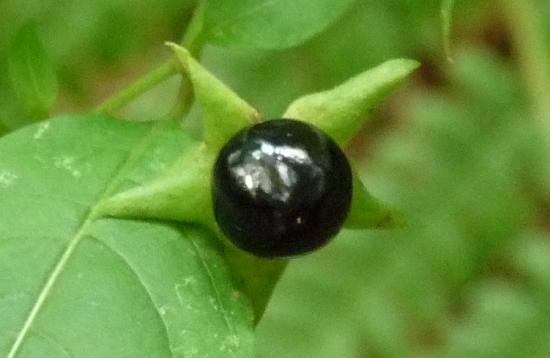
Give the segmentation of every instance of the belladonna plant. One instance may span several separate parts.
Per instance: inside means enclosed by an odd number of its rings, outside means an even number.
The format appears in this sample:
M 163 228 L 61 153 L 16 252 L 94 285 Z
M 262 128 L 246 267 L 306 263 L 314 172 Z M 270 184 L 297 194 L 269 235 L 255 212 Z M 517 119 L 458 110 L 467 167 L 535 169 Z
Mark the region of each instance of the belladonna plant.
M 251 299 L 255 309 L 256 319 L 260 318 L 274 285 L 287 263 L 286 259 L 273 260 L 256 257 L 230 244 L 216 224 L 211 193 L 212 178 L 215 159 L 224 145 L 238 132 L 265 121 L 260 113 L 198 63 L 185 48 L 169 43 L 175 54 L 184 76 L 190 79 L 196 99 L 202 109 L 204 117 L 204 140 L 196 143 L 175 161 L 168 170 L 152 181 L 116 194 L 101 204 L 100 211 L 102 215 L 132 218 L 147 218 L 198 223 L 209 228 L 223 241 L 226 255 L 244 290 Z M 372 69 L 358 75 L 330 90 L 301 97 L 290 104 L 282 117 L 305 122 L 326 133 L 339 147 L 346 147 L 368 118 L 371 110 L 406 77 L 419 66 L 414 60 L 397 59 L 388 61 Z M 351 206 L 343 227 L 353 229 L 392 228 L 403 224 L 403 219 L 398 211 L 388 207 L 372 196 L 361 182 L 356 172 L 352 168 L 352 195 Z M 272 228 L 266 226 L 257 232 L 258 236 L 270 236 Z M 289 256 L 265 254 L 264 256 Z M 340 185 L 346 186 L 345 179 Z
M 170 43 L 176 59 L 154 74 L 162 77 L 177 66 L 193 94 L 187 93 L 184 102 L 193 96 L 202 111 L 204 131 L 203 140 L 193 139 L 175 120 L 167 119 L 149 123 L 122 121 L 105 114 L 67 115 L 47 120 L 7 135 L 0 140 L 0 234 L 2 238 L 0 270 L 7 278 L 0 287 L 0 300 L 13 300 L 14 305 L 0 305 L 1 348 L 6 346 L 9 358 L 23 352 L 38 355 L 60 355 L 62 347 L 70 347 L 78 357 L 92 350 L 96 356 L 158 356 L 163 349 L 168 354 L 198 352 L 204 356 L 224 353 L 242 356 L 251 356 L 254 325 L 261 317 L 274 286 L 288 262 L 290 254 L 302 253 L 321 245 L 340 228 L 357 229 L 390 228 L 403 224 L 399 213 L 376 200 L 362 184 L 351 160 L 349 167 L 339 148 L 345 148 L 368 118 L 372 109 L 418 66 L 417 62 L 403 59 L 391 60 L 356 76 L 332 89 L 298 98 L 278 117 L 292 119 L 294 123 L 322 141 L 307 147 L 313 154 L 322 142 L 339 162 L 323 167 L 329 172 L 337 164 L 331 198 L 341 198 L 342 212 L 331 200 L 317 202 L 310 210 L 334 214 L 337 220 L 318 234 L 307 231 L 306 240 L 320 240 L 308 247 L 275 253 L 240 249 L 224 236 L 225 231 L 235 243 L 241 238 L 217 223 L 213 203 L 213 183 L 214 165 L 224 146 L 237 134 L 273 126 L 261 114 L 204 68 L 182 47 Z M 248 238 L 261 240 L 277 237 L 269 223 Z M 224 207 L 218 207 L 222 226 L 233 220 Z M 314 158 L 326 158 L 325 152 Z M 96 344 L 107 339 L 110 344 Z

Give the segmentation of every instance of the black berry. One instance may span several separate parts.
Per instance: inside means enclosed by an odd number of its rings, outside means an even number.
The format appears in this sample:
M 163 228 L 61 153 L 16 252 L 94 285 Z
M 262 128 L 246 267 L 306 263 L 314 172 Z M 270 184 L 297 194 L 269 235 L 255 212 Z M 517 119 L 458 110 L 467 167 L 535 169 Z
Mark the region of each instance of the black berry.
M 218 225 L 229 239 L 240 248 L 258 256 L 269 257 L 282 257 L 305 253 L 323 246 L 340 230 L 349 210 L 352 192 L 352 176 L 349 164 L 343 152 L 331 138 L 313 126 L 301 121 L 286 119 L 278 119 L 257 124 L 238 133 L 223 147 L 215 163 L 213 185 L 213 199 L 215 215 Z

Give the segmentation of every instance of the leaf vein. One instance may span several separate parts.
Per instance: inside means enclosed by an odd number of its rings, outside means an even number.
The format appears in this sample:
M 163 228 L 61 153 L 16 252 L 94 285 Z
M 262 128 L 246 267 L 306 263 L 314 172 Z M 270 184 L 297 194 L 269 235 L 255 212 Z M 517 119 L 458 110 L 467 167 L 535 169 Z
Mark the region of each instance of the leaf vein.
M 149 299 L 154 307 L 159 319 L 162 322 L 166 338 L 169 344 L 168 345 L 173 356 L 174 352 L 172 349 L 171 341 L 168 328 L 167 323 L 163 317 L 160 312 L 160 308 L 155 301 L 152 294 L 150 289 L 145 283 L 142 278 L 138 273 L 134 266 L 130 263 L 129 259 L 119 250 L 105 241 L 95 236 L 91 235 L 87 235 L 87 237 L 97 242 L 117 256 L 130 270 L 134 275 L 139 283 L 142 287 L 146 293 Z
M 164 127 L 164 123 L 160 122 L 151 127 L 149 131 L 137 145 L 132 149 L 121 163 L 118 170 L 113 171 L 115 174 L 112 180 L 106 185 L 106 189 L 99 195 L 97 200 L 91 202 L 96 204 L 91 207 L 80 228 L 73 237 L 69 241 L 65 250 L 53 268 L 39 294 L 37 299 L 16 338 L 6 358 L 14 358 L 19 351 L 30 329 L 51 291 L 59 276 L 62 272 L 85 233 L 88 227 L 96 218 L 95 210 L 99 207 L 101 202 L 110 195 L 134 163 L 145 151 L 147 147 L 153 139 Z
M 74 358 L 74 356 L 70 354 L 65 346 L 63 345 L 57 340 L 49 335 L 48 335 L 44 333 L 35 331 L 36 330 L 31 330 L 32 334 L 33 334 L 42 338 L 51 344 L 58 347 L 61 351 L 65 357 L 72 358 Z
M 218 289 L 213 276 L 204 259 L 199 246 L 190 236 L 189 239 L 193 247 L 196 252 L 198 259 L 208 278 L 218 304 L 225 323 L 229 331 L 234 335 L 236 331 L 227 315 L 227 311 L 223 302 L 221 298 L 221 295 Z

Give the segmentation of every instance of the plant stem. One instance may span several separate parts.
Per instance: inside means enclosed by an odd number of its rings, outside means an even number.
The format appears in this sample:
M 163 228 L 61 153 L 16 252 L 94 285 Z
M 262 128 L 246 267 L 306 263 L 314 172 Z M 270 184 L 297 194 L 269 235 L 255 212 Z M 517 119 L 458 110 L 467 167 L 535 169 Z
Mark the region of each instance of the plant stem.
M 156 68 L 151 71 L 114 95 L 106 100 L 96 107 L 96 111 L 99 112 L 109 113 L 124 106 L 140 95 L 146 92 L 151 88 L 161 82 L 178 72 L 178 67 L 174 59 L 169 59 Z
M 537 119 L 541 125 L 545 136 L 550 137 L 550 57 L 545 46 L 545 42 L 541 24 L 541 19 L 537 10 L 534 0 L 503 0 L 503 4 L 510 28 L 518 62 L 521 71 L 531 99 L 534 113 Z
M 451 32 L 454 3 L 454 0 L 442 0 L 440 10 L 442 36 L 443 46 L 445 55 L 448 61 L 452 63 L 453 61 L 451 47 Z
M 198 0 L 197 4 L 193 13 L 192 17 L 182 38 L 181 43 L 193 56 L 199 56 L 202 51 L 203 44 L 203 40 L 201 39 L 201 35 L 203 27 L 204 13 L 206 1 L 202 0 Z
M 103 102 L 96 107 L 96 112 L 110 113 L 124 106 L 159 83 L 179 72 L 179 67 L 175 59 L 171 58 L 160 65 L 131 84 Z M 194 56 L 200 53 L 202 49 L 202 43 L 199 38 L 202 27 L 203 15 L 205 1 L 199 1 L 197 6 L 194 11 L 190 22 L 183 36 L 182 43 Z M 177 110 L 175 114 L 185 114 L 189 109 L 193 100 L 193 95 L 191 90 L 183 87 L 190 87 L 190 81 L 183 77 L 180 92 L 181 102 L 176 106 Z
M 190 22 L 181 41 L 182 45 L 192 54 L 192 56 L 198 59 L 202 53 L 203 43 L 202 39 L 200 38 L 203 25 L 205 1 L 199 0 L 193 14 Z M 194 95 L 191 81 L 187 76 L 183 74 L 181 80 L 178 95 L 178 99 L 171 112 L 171 118 L 183 118 L 189 111 L 194 101 Z

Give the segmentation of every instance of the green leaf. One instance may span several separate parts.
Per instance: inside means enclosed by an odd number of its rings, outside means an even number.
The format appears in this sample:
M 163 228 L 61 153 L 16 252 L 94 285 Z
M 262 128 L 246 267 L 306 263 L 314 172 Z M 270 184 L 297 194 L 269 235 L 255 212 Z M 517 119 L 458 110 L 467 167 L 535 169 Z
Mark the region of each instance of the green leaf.
M 0 352 L 3 356 L 94 357 L 156 357 L 211 356 L 250 357 L 252 353 L 252 313 L 245 297 L 234 285 L 217 239 L 197 227 L 161 221 L 139 221 L 99 217 L 97 207 L 113 192 L 147 181 L 156 176 L 193 144 L 175 125 L 164 123 L 152 125 L 124 122 L 100 115 L 65 116 L 23 129 L 0 139 L 0 307 Z
M 403 59 L 396 59 L 388 61 L 353 78 L 333 89 L 326 91 L 301 97 L 292 103 L 283 117 L 299 119 L 312 123 L 326 132 L 341 146 L 345 146 L 365 122 L 370 111 L 420 65 L 417 61 Z
M 203 32 L 204 38 L 208 41 L 225 46 L 247 48 L 280 49 L 288 48 L 302 43 L 321 32 L 333 23 L 353 4 L 355 0 L 281 0 L 277 1 L 269 0 L 209 0 L 206 4 Z
M 440 13 L 441 15 L 441 22 L 443 41 L 444 51 L 446 56 L 448 60 L 452 62 L 451 47 L 451 38 L 452 18 L 452 14 L 454 6 L 455 0 L 442 0 L 441 3 Z
M 9 132 L 9 127 L 8 127 L 3 123 L 0 121 L 0 137 Z
M 204 123 L 204 133 L 206 145 L 213 153 L 217 153 L 222 146 L 235 134 L 244 127 L 254 124 L 259 120 L 259 113 L 229 88 L 195 61 L 186 49 L 173 43 L 166 44 L 171 47 L 179 61 L 185 74 L 190 78 L 193 86 L 194 93 L 205 114 Z
M 8 59 L 8 68 L 11 81 L 17 95 L 22 102 L 30 116 L 35 119 L 42 119 L 47 117 L 56 100 L 58 89 L 57 79 L 53 65 L 47 53 L 40 40 L 36 25 L 30 23 L 20 28 L 12 39 L 10 45 Z

